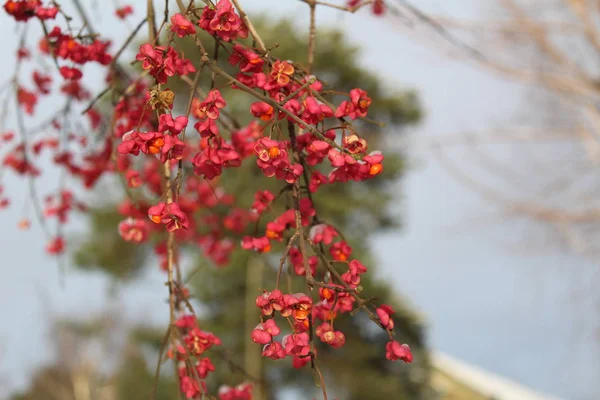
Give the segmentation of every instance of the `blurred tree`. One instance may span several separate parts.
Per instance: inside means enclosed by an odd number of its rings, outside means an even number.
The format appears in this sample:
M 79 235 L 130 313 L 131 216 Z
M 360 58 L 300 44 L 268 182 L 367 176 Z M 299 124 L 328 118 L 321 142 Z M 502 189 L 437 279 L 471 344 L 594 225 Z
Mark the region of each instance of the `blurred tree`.
M 390 2 L 397 10 L 393 15 L 402 17 L 389 19 L 398 28 L 410 27 L 410 34 L 433 47 L 436 54 L 452 54 L 452 60 L 462 59 L 484 71 L 518 84 L 525 84 L 527 97 L 516 107 L 518 120 L 473 132 L 455 132 L 417 138 L 417 143 L 433 149 L 437 158 L 452 178 L 477 194 L 488 204 L 497 205 L 497 221 L 525 221 L 532 228 L 527 241 L 518 240 L 524 249 L 545 252 L 549 249 L 569 250 L 597 264 L 600 259 L 600 202 L 597 167 L 600 163 L 600 119 L 598 70 L 600 66 L 600 22 L 596 17 L 599 11 L 599 2 L 579 0 L 495 0 L 486 2 L 460 17 L 450 12 L 434 15 L 402 1 Z
M 156 400 L 164 400 L 173 399 L 178 386 L 169 374 L 163 374 L 156 382 L 154 371 L 149 369 L 147 360 L 143 353 L 143 348 L 135 335 L 130 334 L 124 344 L 118 344 L 122 331 L 115 324 L 123 325 L 117 318 L 108 314 L 83 321 L 55 320 L 52 338 L 54 350 L 58 355 L 58 359 L 52 364 L 36 371 L 28 388 L 24 391 L 12 396 L 10 400 L 76 400 L 83 399 L 94 400 L 147 399 L 156 384 Z M 115 361 L 117 366 L 107 373 L 105 366 Z M 93 355 L 93 350 L 99 350 L 99 354 Z
M 398 226 L 398 221 L 389 208 L 397 181 L 403 170 L 402 155 L 387 152 L 385 171 L 377 178 L 358 185 L 325 185 L 314 198 L 316 209 L 331 218 L 327 223 L 334 225 L 354 248 L 353 255 L 371 268 L 369 276 L 360 281 L 366 293 L 378 293 L 377 303 L 391 304 L 396 310 L 396 329 L 413 350 L 416 362 L 408 366 L 386 361 L 383 355 L 388 334 L 363 323 L 366 316 L 360 313 L 352 319 L 339 320 L 340 328 L 348 334 L 343 354 L 325 346 L 318 348 L 329 390 L 340 398 L 351 400 L 363 400 L 387 398 L 415 400 L 429 398 L 429 367 L 425 348 L 423 327 L 418 317 L 392 291 L 390 283 L 375 279 L 375 260 L 370 253 L 367 239 L 375 232 Z M 310 394 L 317 389 L 307 370 L 299 371 L 293 369 L 288 361 L 271 362 L 260 358 L 261 348 L 242 335 L 250 323 L 252 328 L 258 319 L 259 311 L 253 303 L 261 288 L 274 287 L 273 274 L 262 274 L 265 269 L 275 270 L 280 253 L 260 258 L 245 251 L 235 251 L 227 267 L 215 267 L 198 253 L 198 247 L 181 249 L 184 261 L 193 264 L 188 277 L 194 298 L 201 306 L 200 325 L 220 336 L 232 353 L 219 355 L 233 368 L 220 368 L 208 383 L 213 388 L 224 382 L 230 383 L 246 379 L 240 368 L 257 377 L 267 377 L 258 398 L 267 399 L 280 398 L 271 388 L 287 386 Z M 360 54 L 358 49 L 349 45 L 339 30 L 320 31 L 313 72 L 324 81 L 326 97 L 336 102 L 336 92 L 327 92 L 329 86 L 346 93 L 357 86 L 365 89 L 373 101 L 369 111 L 370 118 L 385 123 L 385 128 L 374 122 L 361 121 L 356 126 L 372 146 L 390 147 L 406 127 L 419 121 L 421 112 L 415 92 L 392 90 L 390 84 L 372 72 L 358 65 Z M 134 246 L 121 240 L 114 227 L 120 217 L 113 206 L 102 204 L 90 213 L 91 233 L 84 237 L 75 256 L 76 263 L 83 269 L 104 271 L 116 280 L 127 281 L 134 279 L 147 265 L 144 260 L 151 247 Z M 265 42 L 273 45 L 272 55 L 281 59 L 304 60 L 307 52 L 305 40 L 291 21 L 285 20 L 275 23 L 263 18 L 255 22 Z M 126 352 L 121 361 L 121 373 L 115 374 L 118 399 L 148 399 L 154 377 L 139 352 Z M 274 180 L 266 179 L 258 169 L 250 167 L 224 172 L 218 183 L 238 199 L 243 207 L 250 208 L 255 188 L 271 185 L 272 192 L 277 193 L 283 188 Z M 140 326 L 132 332 L 132 343 L 150 345 L 158 353 L 164 333 L 150 327 Z M 226 111 L 242 125 L 251 119 L 247 113 L 249 97 L 240 95 L 228 103 Z M 169 81 L 169 87 L 186 98 L 190 88 L 181 82 Z M 217 79 L 215 85 L 231 99 L 235 91 L 227 87 L 227 82 Z M 191 43 L 185 53 L 197 66 L 201 63 Z M 207 71 L 199 83 L 202 90 L 210 89 L 211 79 Z M 217 207 L 208 211 L 223 216 L 229 211 L 227 207 Z M 268 216 L 278 215 L 285 209 L 279 204 Z M 108 187 L 100 192 L 114 196 L 115 190 Z M 262 220 L 257 228 L 264 231 L 266 221 Z M 234 235 L 230 236 L 239 241 L 244 234 Z M 351 330 L 342 326 L 350 324 L 355 325 Z

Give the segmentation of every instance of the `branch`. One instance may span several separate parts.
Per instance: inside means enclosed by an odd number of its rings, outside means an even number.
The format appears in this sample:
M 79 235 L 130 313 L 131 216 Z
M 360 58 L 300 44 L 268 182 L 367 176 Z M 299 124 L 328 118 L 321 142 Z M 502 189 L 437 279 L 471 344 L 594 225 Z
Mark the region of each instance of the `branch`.
M 483 197 L 513 212 L 524 214 L 544 222 L 555 223 L 582 223 L 594 221 L 600 221 L 600 208 L 591 208 L 578 211 L 571 211 L 518 201 L 510 199 L 497 191 L 472 178 L 461 170 L 438 148 L 435 153 L 439 161 L 454 178 L 465 185 L 473 189 Z
M 269 53 L 264 43 L 258 34 L 255 28 L 250 20 L 248 16 L 241 6 L 238 0 L 232 0 L 233 3 L 252 36 L 256 42 L 259 48 L 265 56 Z

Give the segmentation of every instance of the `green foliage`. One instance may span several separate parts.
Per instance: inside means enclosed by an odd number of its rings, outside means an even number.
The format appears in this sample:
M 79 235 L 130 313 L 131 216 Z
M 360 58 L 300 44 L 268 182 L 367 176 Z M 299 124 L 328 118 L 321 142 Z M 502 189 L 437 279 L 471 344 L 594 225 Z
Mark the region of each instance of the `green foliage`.
M 64 400 L 85 398 L 89 400 L 123 399 L 132 400 L 147 400 L 153 392 L 155 400 L 169 400 L 177 398 L 177 386 L 172 373 L 165 372 L 155 379 L 155 365 L 150 367 L 143 352 L 145 344 L 152 348 L 155 332 L 147 330 L 139 337 L 137 329 L 129 335 L 129 342 L 120 346 L 117 360 L 106 352 L 102 352 L 103 359 L 88 360 L 84 355 L 86 351 L 95 346 L 109 345 L 114 355 L 118 341 L 111 327 L 113 322 L 112 318 L 91 319 L 82 321 L 55 321 L 59 339 L 63 337 L 63 342 L 56 346 L 60 359 L 54 364 L 36 371 L 27 390 L 12 396 L 9 400 Z M 108 373 L 103 366 L 116 360 L 117 366 Z M 64 340 L 64 336 L 68 336 L 68 340 Z
M 11 397 L 11 400 L 57 400 L 56 391 L 58 390 L 59 395 L 67 393 L 71 394 L 73 389 L 68 370 L 60 366 L 49 366 L 37 372 L 29 386 L 25 392 L 16 394 Z M 48 385 L 51 385 L 52 389 L 48 388 Z
M 118 224 L 122 220 L 122 216 L 115 211 L 114 207 L 106 208 L 102 207 L 90 210 L 89 215 L 90 230 L 92 235 L 81 240 L 79 246 L 74 254 L 74 263 L 83 270 L 100 270 L 118 279 L 132 279 L 145 266 L 148 250 L 147 246 L 138 246 L 122 240 L 117 231 Z M 73 238 L 77 244 L 78 238 Z
M 115 374 L 116 390 L 117 395 L 115 399 L 141 400 L 150 398 L 149 393 L 153 392 L 156 385 L 155 400 L 168 400 L 177 398 L 176 394 L 178 391 L 177 385 L 171 374 L 165 372 L 159 376 L 157 382 L 155 377 L 154 368 L 151 370 L 147 361 L 140 352 L 134 348 L 126 354 L 121 365 Z M 166 367 L 172 367 L 167 364 Z

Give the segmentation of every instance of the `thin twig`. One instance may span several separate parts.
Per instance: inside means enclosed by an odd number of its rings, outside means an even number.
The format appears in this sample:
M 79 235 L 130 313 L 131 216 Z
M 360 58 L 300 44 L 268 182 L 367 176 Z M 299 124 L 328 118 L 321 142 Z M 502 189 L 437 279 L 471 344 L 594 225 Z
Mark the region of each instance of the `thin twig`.
M 373 3 L 375 0 L 366 0 L 362 2 L 355 6 L 349 7 L 351 6 L 343 6 L 332 3 L 326 1 L 316 0 L 299 0 L 305 3 L 309 4 L 313 2 L 318 5 L 352 13 L 354 13 L 359 10 L 363 7 Z
M 156 399 L 157 388 L 160 374 L 160 370 L 162 362 L 162 354 L 163 354 L 170 337 L 172 326 L 170 323 L 165 333 L 161 346 L 159 353 L 158 358 L 157 364 L 155 370 L 155 375 L 153 384 L 153 388 L 151 398 L 152 400 Z
M 157 31 L 155 17 L 155 12 L 153 2 L 153 0 L 147 0 L 147 13 L 146 17 L 149 29 L 149 39 L 150 43 L 156 43 L 157 37 Z
M 328 399 L 325 382 L 324 378 L 319 368 L 315 364 L 315 370 L 319 379 L 322 390 L 324 400 L 328 400 Z
M 309 32 L 308 49 L 307 64 L 306 68 L 309 75 L 311 72 L 315 54 L 316 46 L 316 0 L 308 0 L 307 2 L 309 6 L 310 12 L 310 21 Z
M 127 48 L 139 31 L 147 21 L 146 17 L 145 19 L 142 19 L 130 34 L 124 42 L 116 53 L 111 63 L 111 67 L 113 67 L 124 51 Z
M 38 200 L 39 199 L 33 178 L 29 172 L 28 175 L 28 185 L 30 198 L 32 202 L 35 214 L 39 224 L 47 239 L 52 237 L 43 217 L 43 212 Z M 17 93 L 18 89 L 18 85 L 15 80 L 15 96 L 18 132 L 22 142 L 23 148 L 23 161 L 28 165 L 32 165 L 27 150 L 28 143 L 23 115 L 18 99 Z
M 297 179 L 293 185 L 292 195 L 294 207 L 296 228 L 299 238 L 301 255 L 302 254 L 305 273 L 307 283 L 310 289 L 312 286 L 310 281 L 313 277 L 309 266 L 304 231 L 299 204 L 299 184 Z M 291 121 L 288 121 L 288 131 L 290 138 L 292 153 L 299 162 L 300 159 L 297 150 L 296 142 L 295 127 Z
M 248 16 L 241 6 L 238 0 L 232 0 L 233 3 L 252 36 L 256 42 L 259 48 L 263 53 L 263 55 L 267 55 L 268 51 L 263 41 L 260 37 Z
M 288 243 L 280 260 L 278 268 L 278 272 L 276 280 L 276 289 L 279 289 L 280 284 L 280 280 L 283 268 L 285 261 L 294 242 L 298 237 L 300 232 L 296 231 L 292 236 L 288 242 Z

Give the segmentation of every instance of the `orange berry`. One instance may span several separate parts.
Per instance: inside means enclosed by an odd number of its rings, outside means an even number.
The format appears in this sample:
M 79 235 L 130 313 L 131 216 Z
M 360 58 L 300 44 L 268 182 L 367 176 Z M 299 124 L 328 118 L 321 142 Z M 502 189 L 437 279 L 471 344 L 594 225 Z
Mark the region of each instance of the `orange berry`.
M 279 237 L 279 234 L 277 232 L 270 230 L 266 230 L 266 236 L 270 239 L 275 239 Z
M 150 217 L 150 218 L 153 222 L 158 224 L 159 223 L 161 222 L 161 217 L 157 215 L 153 215 L 151 216 Z
M 160 150 L 164 144 L 164 138 L 160 137 L 152 140 L 150 143 L 148 150 L 151 154 L 156 154 L 160 152 Z
M 380 173 L 383 169 L 383 167 L 381 163 L 379 163 L 371 165 L 369 172 L 370 175 L 376 175 Z
M 347 255 L 344 253 L 338 252 L 335 256 L 334 258 L 339 261 L 346 261 L 347 259 Z
M 208 140 L 209 139 L 205 137 L 203 138 L 202 138 L 200 142 L 200 146 L 201 150 L 202 150 L 206 149 L 209 145 Z
M 160 137 L 159 137 L 152 140 L 151 145 L 157 147 L 162 147 L 164 144 L 165 143 L 164 138 Z
M 22 230 L 25 230 L 29 228 L 30 226 L 30 221 L 27 219 L 23 219 L 18 222 L 18 228 Z
M 298 309 L 295 311 L 294 318 L 298 321 L 302 321 L 307 319 L 309 315 L 310 311 L 310 307 L 306 305 L 300 305 Z
M 295 318 L 300 321 L 301 321 L 307 318 L 308 316 L 308 311 L 306 310 L 300 310 L 296 312 L 296 316 Z
M 268 110 L 260 116 L 260 119 L 263 121 L 268 121 L 272 119 L 273 115 L 273 107 L 270 107 L 270 105 Z
M 275 157 L 279 156 L 280 152 L 279 148 L 275 147 L 271 147 L 269 150 L 269 157 L 272 158 L 277 158 Z

